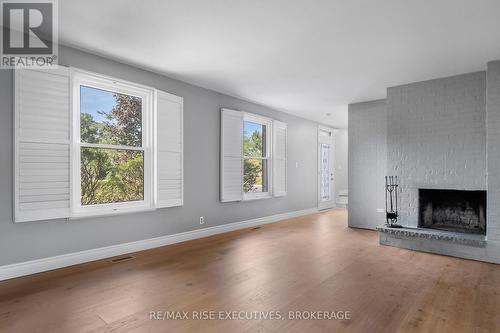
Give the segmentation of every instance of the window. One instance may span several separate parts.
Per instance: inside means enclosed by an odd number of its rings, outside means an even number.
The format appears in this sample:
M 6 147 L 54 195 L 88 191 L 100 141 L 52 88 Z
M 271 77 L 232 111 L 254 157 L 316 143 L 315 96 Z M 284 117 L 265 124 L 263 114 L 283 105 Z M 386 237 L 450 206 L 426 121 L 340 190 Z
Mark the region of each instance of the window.
M 272 120 L 254 115 L 249 114 L 245 114 L 243 124 L 243 185 L 244 199 L 252 199 L 270 197 L 270 182 L 271 172 L 270 159 L 271 153 L 270 144 Z
M 221 107 L 221 121 L 220 128 L 221 132 L 220 147 L 220 202 L 231 202 L 276 197 L 285 197 L 287 192 L 287 124 L 280 121 L 241 111 Z
M 179 206 L 183 206 L 183 98 L 160 90 L 68 67 L 60 66 L 50 70 L 22 69 L 14 72 L 14 211 L 14 221 L 19 222 L 115 214 Z
M 76 215 L 100 214 L 107 211 L 129 210 L 152 207 L 152 175 L 153 150 L 151 148 L 151 127 L 153 90 L 84 73 L 76 73 L 74 79 L 74 103 L 75 109 L 74 120 L 75 124 L 74 133 L 75 138 L 74 161 L 74 203 Z

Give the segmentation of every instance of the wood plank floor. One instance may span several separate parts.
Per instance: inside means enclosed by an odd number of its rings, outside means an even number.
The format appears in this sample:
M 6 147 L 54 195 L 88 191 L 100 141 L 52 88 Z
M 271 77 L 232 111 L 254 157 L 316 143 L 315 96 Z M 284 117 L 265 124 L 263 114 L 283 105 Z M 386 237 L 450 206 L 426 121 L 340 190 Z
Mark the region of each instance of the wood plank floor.
M 500 332 L 500 265 L 416 252 L 378 245 L 377 232 L 346 228 L 346 210 L 334 210 L 267 225 L 137 253 L 134 260 L 114 264 L 104 260 L 3 282 L 0 283 L 0 332 L 324 332 Z M 187 311 L 190 318 L 193 311 L 278 311 L 286 319 L 289 311 L 351 311 L 351 320 L 150 320 L 150 311 Z

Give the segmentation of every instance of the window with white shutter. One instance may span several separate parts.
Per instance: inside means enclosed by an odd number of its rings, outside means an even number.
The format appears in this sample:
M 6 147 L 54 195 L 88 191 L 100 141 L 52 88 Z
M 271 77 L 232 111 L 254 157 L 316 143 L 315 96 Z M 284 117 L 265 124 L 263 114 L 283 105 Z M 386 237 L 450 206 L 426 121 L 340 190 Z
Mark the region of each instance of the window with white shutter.
M 70 85 L 69 72 L 67 68 L 62 67 L 58 69 L 42 70 L 16 70 L 14 76 L 15 99 L 14 104 L 14 204 L 14 221 L 20 222 L 61 218 L 66 218 L 70 216 L 70 162 Z
M 58 69 L 42 70 L 16 70 L 14 77 L 15 104 L 14 109 L 14 222 L 20 222 L 61 218 L 71 218 L 122 213 L 183 205 L 183 98 L 145 86 L 60 65 Z
M 221 163 L 220 168 L 221 190 L 221 201 L 226 202 L 259 199 L 286 195 L 286 188 L 287 128 L 286 124 L 269 118 L 250 113 L 227 109 L 221 109 Z

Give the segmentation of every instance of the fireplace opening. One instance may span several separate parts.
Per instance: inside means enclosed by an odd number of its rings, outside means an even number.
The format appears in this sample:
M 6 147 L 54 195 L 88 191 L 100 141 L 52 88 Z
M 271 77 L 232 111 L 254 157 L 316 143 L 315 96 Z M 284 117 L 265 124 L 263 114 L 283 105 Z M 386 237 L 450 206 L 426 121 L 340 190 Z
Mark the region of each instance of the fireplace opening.
M 447 190 L 443 189 L 419 189 L 419 227 L 448 231 L 459 232 L 473 234 L 486 234 L 486 191 Z

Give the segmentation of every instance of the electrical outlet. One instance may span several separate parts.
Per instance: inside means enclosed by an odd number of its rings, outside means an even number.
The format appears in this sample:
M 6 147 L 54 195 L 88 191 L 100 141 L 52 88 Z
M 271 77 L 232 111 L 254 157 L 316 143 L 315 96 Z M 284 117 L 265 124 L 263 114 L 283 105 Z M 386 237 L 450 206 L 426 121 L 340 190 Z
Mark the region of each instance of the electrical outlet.
M 200 226 L 202 224 L 204 224 L 204 218 L 202 215 L 199 219 Z

